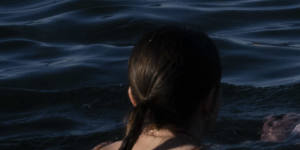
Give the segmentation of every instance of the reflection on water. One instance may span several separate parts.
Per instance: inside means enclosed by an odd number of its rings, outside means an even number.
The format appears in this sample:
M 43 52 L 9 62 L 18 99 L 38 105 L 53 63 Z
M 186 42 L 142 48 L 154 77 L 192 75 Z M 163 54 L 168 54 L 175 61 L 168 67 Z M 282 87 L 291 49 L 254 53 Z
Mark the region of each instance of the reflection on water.
M 215 133 L 210 136 L 208 142 L 213 144 L 212 149 L 286 149 L 295 146 L 295 141 L 273 144 L 258 141 L 263 117 L 269 114 L 275 114 L 291 112 L 299 112 L 299 108 L 300 54 L 300 8 L 300 2 L 292 0 L 283 1 L 279 0 L 207 0 L 203 1 L 139 0 L 122 1 L 96 0 L 85 1 L 81 0 L 25 0 L 21 1 L 3 0 L 0 3 L 0 88 L 1 101 L 0 120 L 0 149 L 17 149 L 21 147 L 26 149 L 86 149 L 86 145 L 92 145 L 106 139 L 116 139 L 120 137 L 122 130 L 122 117 L 126 114 L 128 107 L 126 92 L 128 57 L 133 46 L 142 33 L 164 25 L 177 25 L 184 26 L 207 32 L 214 40 L 220 50 L 224 73 L 223 78 L 224 102 L 219 121 L 222 126 L 217 127 Z

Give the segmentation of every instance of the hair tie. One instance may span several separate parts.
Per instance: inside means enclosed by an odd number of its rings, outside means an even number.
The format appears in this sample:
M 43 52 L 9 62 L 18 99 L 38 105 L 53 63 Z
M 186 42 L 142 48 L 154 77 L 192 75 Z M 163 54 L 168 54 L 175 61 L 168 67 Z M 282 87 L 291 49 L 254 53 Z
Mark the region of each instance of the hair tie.
M 153 106 L 153 100 L 152 100 L 149 98 L 144 98 L 137 106 L 137 107 L 141 107 L 143 109 L 151 109 Z

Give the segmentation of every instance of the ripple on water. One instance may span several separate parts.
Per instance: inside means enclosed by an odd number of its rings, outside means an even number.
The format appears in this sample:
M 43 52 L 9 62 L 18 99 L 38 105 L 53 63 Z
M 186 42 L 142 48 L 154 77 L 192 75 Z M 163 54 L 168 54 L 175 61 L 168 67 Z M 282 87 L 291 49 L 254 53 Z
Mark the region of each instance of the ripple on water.
M 126 84 L 128 59 L 132 48 L 138 38 L 145 32 L 163 25 L 179 25 L 205 31 L 213 38 L 220 50 L 224 72 L 222 81 L 233 85 L 223 84 L 223 103 L 216 130 L 208 139 L 217 149 L 287 149 L 296 144 L 294 140 L 283 143 L 267 143 L 259 141 L 260 130 L 263 117 L 271 113 L 275 114 L 293 112 L 299 113 L 300 53 L 299 32 L 300 1 L 291 0 L 210 0 L 200 1 L 192 0 L 184 1 L 162 0 L 94 0 L 90 1 L 78 0 L 25 0 L 21 1 L 11 0 L 1 0 L 0 5 L 0 112 L 0 135 L 0 149 L 89 149 L 94 145 L 108 139 L 114 140 L 122 134 L 122 119 L 129 106 L 126 86 L 122 89 L 110 86 L 115 85 Z M 102 89 L 90 87 L 104 87 Z

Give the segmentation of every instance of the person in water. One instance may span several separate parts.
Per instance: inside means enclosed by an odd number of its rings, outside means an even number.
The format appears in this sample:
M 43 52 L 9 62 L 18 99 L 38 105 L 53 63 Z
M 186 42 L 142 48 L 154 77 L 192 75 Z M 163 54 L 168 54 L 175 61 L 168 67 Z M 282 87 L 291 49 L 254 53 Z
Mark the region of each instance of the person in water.
M 128 93 L 133 109 L 127 119 L 127 123 L 125 136 L 122 141 L 118 141 L 110 144 L 103 143 L 93 148 L 96 150 L 148 150 L 152 149 L 159 150 L 171 149 L 178 150 L 194 150 L 203 149 L 201 141 L 206 132 L 214 125 L 218 114 L 221 73 L 221 65 L 218 50 L 213 42 L 205 33 L 193 31 L 189 29 L 176 27 L 163 27 L 144 35 L 137 43 L 133 49 L 129 61 L 128 76 L 129 74 L 129 84 Z
M 291 138 L 299 138 L 300 136 L 300 114 L 294 113 L 286 113 L 288 114 L 272 115 L 271 115 L 265 118 L 264 121 L 263 127 L 262 129 L 261 140 L 267 142 L 282 142 L 287 140 Z

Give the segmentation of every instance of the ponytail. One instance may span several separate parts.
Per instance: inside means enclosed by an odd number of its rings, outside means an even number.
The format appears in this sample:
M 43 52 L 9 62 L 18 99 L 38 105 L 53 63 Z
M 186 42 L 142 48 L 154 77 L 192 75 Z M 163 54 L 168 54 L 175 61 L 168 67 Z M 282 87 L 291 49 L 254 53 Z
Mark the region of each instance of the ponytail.
M 142 132 L 144 123 L 144 119 L 147 112 L 148 112 L 149 104 L 148 104 L 150 100 L 145 100 L 137 105 L 130 114 L 129 116 L 128 123 L 126 131 L 126 136 L 125 136 L 119 149 L 120 150 L 131 150 L 136 142 L 139 136 Z
M 199 32 L 193 32 L 192 30 L 174 27 L 164 27 L 146 34 L 140 39 L 132 50 L 128 63 L 128 74 L 129 84 L 131 88 L 133 98 L 137 104 L 129 115 L 127 124 L 126 133 L 119 150 L 131 150 L 146 126 L 151 125 L 158 129 L 165 127 L 172 128 L 170 127 L 186 129 L 189 125 L 185 122 L 190 121 L 199 107 L 199 105 L 204 105 L 207 96 L 216 83 L 219 84 L 221 77 L 221 66 L 218 51 L 211 39 L 205 33 Z

